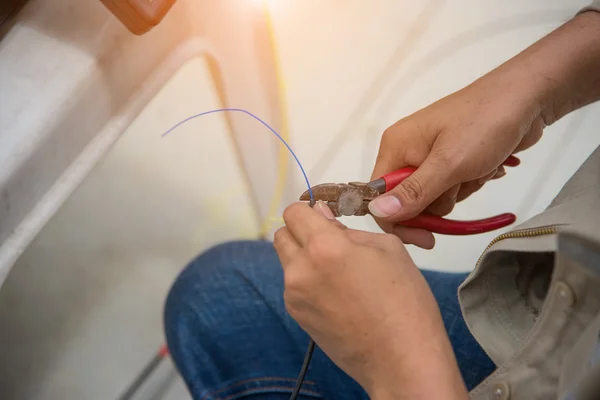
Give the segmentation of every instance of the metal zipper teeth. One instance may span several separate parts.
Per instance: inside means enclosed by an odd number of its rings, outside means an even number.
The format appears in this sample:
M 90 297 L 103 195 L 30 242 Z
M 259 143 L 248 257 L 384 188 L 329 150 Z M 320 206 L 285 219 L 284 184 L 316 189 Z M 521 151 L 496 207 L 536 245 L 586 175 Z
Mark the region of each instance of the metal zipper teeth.
M 474 268 L 477 268 L 481 262 L 483 258 L 489 249 L 495 244 L 502 240 L 513 238 L 523 238 L 555 234 L 558 230 L 559 225 L 550 225 L 546 226 L 537 228 L 531 228 L 515 231 L 505 233 L 498 236 L 491 241 L 482 253 L 477 262 Z
M 529 228 L 505 233 L 498 236 L 490 242 L 479 258 L 475 266 L 477 268 L 487 252 L 493 245 L 503 240 L 513 238 L 524 238 L 548 235 L 557 233 L 558 229 L 562 224 L 558 224 L 556 225 L 550 225 L 537 228 Z M 469 321 L 465 318 L 464 320 L 468 330 L 473 335 L 472 327 Z M 486 350 L 482 348 L 483 352 L 491 359 L 490 355 Z M 486 381 L 485 379 L 478 387 Z M 460 303 L 460 296 L 459 299 L 459 304 Z M 461 308 L 462 310 L 462 303 Z

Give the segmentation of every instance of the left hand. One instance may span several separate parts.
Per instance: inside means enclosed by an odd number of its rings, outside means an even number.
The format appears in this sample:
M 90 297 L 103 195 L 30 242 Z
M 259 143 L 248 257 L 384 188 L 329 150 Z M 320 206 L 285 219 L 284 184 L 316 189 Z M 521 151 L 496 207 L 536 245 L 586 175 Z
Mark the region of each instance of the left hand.
M 374 399 L 401 398 L 426 398 L 465 399 L 466 392 L 437 304 L 424 278 L 411 259 L 404 246 L 396 236 L 348 229 L 335 219 L 326 205 L 318 202 L 314 209 L 305 204 L 299 203 L 288 207 L 284 213 L 285 226 L 276 231 L 274 244 L 283 266 L 285 289 L 284 298 L 289 313 L 337 365 L 356 380 Z

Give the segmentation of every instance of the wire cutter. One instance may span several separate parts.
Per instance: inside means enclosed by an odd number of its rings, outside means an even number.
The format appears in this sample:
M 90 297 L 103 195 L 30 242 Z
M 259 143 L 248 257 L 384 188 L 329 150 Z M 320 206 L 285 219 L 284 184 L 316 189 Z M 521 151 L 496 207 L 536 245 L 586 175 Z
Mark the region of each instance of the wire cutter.
M 336 217 L 345 216 L 363 216 L 369 214 L 368 204 L 378 196 L 391 190 L 414 172 L 416 168 L 409 167 L 400 169 L 368 183 L 357 182 L 341 183 L 326 183 L 311 187 L 315 201 L 322 201 L 326 203 Z M 516 216 L 510 212 L 479 220 L 465 221 L 452 220 L 428 214 L 423 213 L 411 219 L 399 223 L 404 226 L 423 229 L 435 233 L 449 235 L 470 235 L 488 232 L 508 226 L 516 221 Z M 512 156 L 504 162 L 505 166 L 517 166 L 520 161 Z M 307 190 L 300 197 L 300 201 L 310 201 L 310 191 Z

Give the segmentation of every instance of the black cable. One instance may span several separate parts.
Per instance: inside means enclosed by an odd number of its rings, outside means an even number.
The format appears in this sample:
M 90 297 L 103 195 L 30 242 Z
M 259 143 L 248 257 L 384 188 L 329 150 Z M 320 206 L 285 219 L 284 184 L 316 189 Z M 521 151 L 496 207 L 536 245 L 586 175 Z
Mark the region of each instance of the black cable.
M 311 339 L 310 339 L 308 347 L 303 363 L 302 367 L 297 380 L 296 386 L 290 397 L 290 400 L 297 400 L 302 385 L 305 379 L 308 369 L 315 347 L 315 342 Z
M 296 385 L 291 395 L 289 400 L 295 400 L 297 399 L 303 383 L 305 379 L 315 347 L 315 342 L 311 339 L 309 339 L 309 343 L 299 375 L 297 379 Z M 315 199 L 312 195 L 308 205 L 312 208 L 314 207 L 316 203 Z

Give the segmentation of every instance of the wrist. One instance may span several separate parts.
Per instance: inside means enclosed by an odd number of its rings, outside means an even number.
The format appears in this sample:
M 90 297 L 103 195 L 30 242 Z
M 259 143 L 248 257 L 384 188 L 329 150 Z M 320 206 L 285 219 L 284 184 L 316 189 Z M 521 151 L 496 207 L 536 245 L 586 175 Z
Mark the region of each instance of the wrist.
M 443 334 L 429 336 L 427 340 L 422 340 L 415 347 L 418 351 L 403 354 L 395 359 L 389 353 L 383 361 L 383 368 L 374 369 L 370 381 L 364 388 L 373 400 L 418 400 L 432 399 L 465 400 L 469 397 L 458 367 L 451 344 L 442 323 L 441 328 Z
M 586 12 L 580 14 L 515 57 L 499 68 L 515 76 L 525 99 L 538 108 L 538 115 L 542 117 L 546 125 L 550 125 L 574 110 L 600 99 L 600 77 L 597 72 L 600 68 L 600 12 Z
M 540 116 L 547 127 L 574 110 L 600 99 L 600 56 L 600 13 L 591 11 L 582 13 L 486 75 L 476 81 L 471 85 L 482 88 L 484 92 L 493 93 L 498 97 L 503 97 L 506 109 L 532 120 Z

